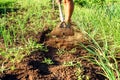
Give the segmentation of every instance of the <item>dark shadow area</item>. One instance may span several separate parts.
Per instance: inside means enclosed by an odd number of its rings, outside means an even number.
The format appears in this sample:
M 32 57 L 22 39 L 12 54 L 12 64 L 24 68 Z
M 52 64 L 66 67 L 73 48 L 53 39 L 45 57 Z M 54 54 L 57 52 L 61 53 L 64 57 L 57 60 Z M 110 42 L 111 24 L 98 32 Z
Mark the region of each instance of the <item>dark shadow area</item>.
M 39 39 L 38 43 L 44 43 L 44 41 L 48 38 L 47 35 L 48 34 L 52 31 L 48 28 L 45 28 L 42 32 L 38 33 L 37 37 L 38 35 L 37 39 L 38 37 Z
M 59 65 L 60 63 L 58 61 L 57 62 L 55 58 L 59 56 L 56 54 L 56 53 L 58 49 L 50 46 L 47 46 L 48 52 L 45 53 L 45 57 L 48 58 L 50 58 L 53 62 L 54 64 L 52 65 Z
M 19 10 L 19 8 L 0 8 L 0 14 L 7 14 L 5 13 L 15 12 Z
M 13 0 L 8 0 L 10 1 L 6 0 L 8 1 L 4 0 L 6 1 L 0 1 L 0 14 L 5 14 L 11 12 L 16 12 L 16 11 L 20 9 L 15 7 L 15 2 L 17 1 Z
M 58 55 L 56 53 L 57 49 L 52 47 L 48 47 L 48 52 L 43 52 L 39 54 L 38 55 L 39 51 L 38 52 L 34 51 L 36 52 L 34 53 L 35 52 L 31 53 L 35 55 L 33 56 L 38 56 L 36 57 L 35 61 L 34 59 L 30 59 L 28 63 L 28 66 L 32 66 L 33 67 L 29 70 L 38 70 L 39 74 L 44 75 L 48 75 L 52 73 L 49 71 L 49 66 L 54 65 L 59 65 L 59 63 L 60 62 L 56 61 L 55 57 Z M 52 60 L 53 64 L 51 64 L 51 65 L 46 63 L 42 63 L 42 61 L 45 59 L 43 58 L 48 58 Z M 44 57 L 41 57 L 40 61 L 39 59 L 36 58 L 38 57 L 40 56 L 41 55 Z M 31 55 L 31 56 L 32 56 L 32 55 Z
M 99 67 L 91 66 L 93 65 L 89 66 L 91 65 L 87 66 L 89 65 L 83 65 L 85 66 L 84 69 L 83 75 L 89 75 L 90 76 L 90 80 L 106 80 L 106 77 L 98 72 L 102 71 L 103 70 L 99 70 Z M 88 64 L 89 64 L 89 63 L 88 62 Z
M 58 49 L 51 46 L 48 46 L 45 42 L 48 38 L 49 40 L 49 36 L 46 36 L 52 31 L 47 27 L 45 27 L 42 32 L 41 32 L 37 34 L 37 38 L 39 38 L 38 43 L 44 43 L 44 46 L 46 46 L 48 50 L 48 52 L 42 52 L 44 53 L 44 57 L 47 58 L 51 59 L 52 60 L 54 64 L 51 65 L 59 65 L 59 62 L 55 60 L 55 57 L 59 57 L 58 56 L 56 53 Z
M 96 77 L 100 80 L 106 80 L 106 77 L 101 74 L 96 74 Z
M 1 78 L 0 79 L 1 80 L 18 80 L 16 75 L 7 74 Z
M 48 65 L 44 63 L 40 63 L 40 61 L 30 61 L 28 64 L 28 65 L 34 67 L 30 69 L 34 70 L 38 69 L 40 74 L 42 75 L 46 75 L 50 74 L 50 72 L 48 68 Z

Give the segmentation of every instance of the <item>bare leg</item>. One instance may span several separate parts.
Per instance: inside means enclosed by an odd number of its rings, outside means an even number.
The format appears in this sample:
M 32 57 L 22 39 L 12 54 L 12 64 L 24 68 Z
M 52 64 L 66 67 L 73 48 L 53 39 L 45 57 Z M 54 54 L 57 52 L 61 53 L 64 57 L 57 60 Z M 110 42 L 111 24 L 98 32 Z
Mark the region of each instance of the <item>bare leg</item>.
M 65 17 L 65 21 L 66 23 L 70 23 L 73 12 L 74 8 L 74 5 L 73 0 L 64 0 L 63 3 L 64 1 L 64 5 Z

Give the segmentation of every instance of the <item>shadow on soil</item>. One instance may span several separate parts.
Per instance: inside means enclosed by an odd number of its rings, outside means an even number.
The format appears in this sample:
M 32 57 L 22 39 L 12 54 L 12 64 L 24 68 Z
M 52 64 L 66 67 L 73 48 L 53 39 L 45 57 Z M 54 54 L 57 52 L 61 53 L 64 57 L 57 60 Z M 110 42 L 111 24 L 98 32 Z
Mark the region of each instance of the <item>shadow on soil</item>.
M 16 75 L 7 74 L 1 78 L 0 79 L 1 80 L 17 80 L 17 79 Z
M 44 63 L 40 63 L 40 61 L 31 61 L 27 64 L 30 66 L 32 66 L 32 68 L 30 69 L 34 70 L 38 69 L 40 74 L 42 75 L 46 75 L 50 74 L 50 72 L 48 68 L 48 65 Z
M 54 56 L 57 54 L 55 54 L 57 50 L 56 48 L 48 47 L 48 52 L 41 53 L 45 56 L 43 57 L 42 61 L 36 60 L 30 60 L 28 64 L 28 66 L 32 66 L 31 70 L 35 70 L 38 69 L 39 73 L 42 75 L 49 75 L 51 73 L 48 68 L 50 67 L 48 66 L 51 66 L 49 64 L 45 63 L 43 63 L 41 62 L 45 59 L 44 58 L 48 58 L 52 60 L 53 64 L 50 64 L 52 65 L 59 65 L 59 62 L 55 60 Z M 37 56 L 37 55 L 36 54 L 36 56 Z

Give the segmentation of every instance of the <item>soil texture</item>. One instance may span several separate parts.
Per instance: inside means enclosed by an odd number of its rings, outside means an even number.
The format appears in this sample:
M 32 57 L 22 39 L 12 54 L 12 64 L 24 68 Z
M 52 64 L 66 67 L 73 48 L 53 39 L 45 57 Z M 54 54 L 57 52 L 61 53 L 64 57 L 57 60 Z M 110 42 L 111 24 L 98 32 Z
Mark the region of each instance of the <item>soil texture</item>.
M 88 80 L 86 79 L 93 80 L 106 80 L 106 78 L 102 75 L 98 73 L 102 72 L 101 68 L 96 65 L 93 64 L 83 57 L 89 55 L 87 51 L 78 45 L 80 43 L 84 43 L 85 41 L 85 37 L 81 32 L 77 31 L 75 31 L 73 36 L 55 37 L 47 36 L 50 34 L 50 30 L 46 29 L 45 30 L 44 30 L 37 35 L 37 39 L 39 34 L 39 43 L 43 43 L 48 49 L 48 52 L 40 51 L 35 51 L 33 52 L 29 55 L 24 57 L 22 61 L 20 63 L 16 63 L 15 66 L 15 70 L 8 70 L 6 71 L 2 74 L 0 74 L 0 80 L 78 80 L 79 76 L 80 78 L 81 76 L 82 80 Z M 52 60 L 52 64 L 44 63 L 45 59 L 49 59 Z M 81 64 L 78 64 L 79 63 Z M 78 66 L 80 67 L 77 67 Z

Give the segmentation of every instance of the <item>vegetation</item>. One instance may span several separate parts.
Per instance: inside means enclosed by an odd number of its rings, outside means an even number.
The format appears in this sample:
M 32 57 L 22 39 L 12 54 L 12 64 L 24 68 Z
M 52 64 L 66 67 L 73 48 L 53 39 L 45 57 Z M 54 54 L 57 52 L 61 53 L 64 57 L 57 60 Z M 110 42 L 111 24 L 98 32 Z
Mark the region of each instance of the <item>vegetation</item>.
M 119 41 L 120 41 L 119 35 L 120 31 L 119 30 L 120 26 L 119 21 L 119 13 L 120 9 L 119 6 L 119 2 L 108 1 L 106 0 L 105 4 L 100 7 L 100 6 L 96 4 L 95 6 L 93 5 L 92 5 L 88 7 L 84 7 L 78 8 L 80 7 L 76 6 L 73 19 L 75 20 L 78 26 L 84 33 L 88 35 L 90 42 L 94 44 L 86 46 L 85 47 L 82 43 L 82 46 L 86 48 L 90 53 L 96 55 L 97 58 L 94 58 L 90 61 L 92 61 L 96 64 L 100 66 L 103 70 L 105 74 L 102 75 L 104 75 L 110 80 L 114 80 L 118 79 L 119 80 L 120 72 L 118 66 L 118 62 L 116 60 L 117 54 L 119 54 L 120 45 Z M 110 60 L 111 58 L 113 61 L 112 63 Z M 79 11 L 79 15 L 78 13 L 77 11 Z M 117 79 L 116 77 L 117 74 Z M 104 0 L 100 0 L 102 1 Z
M 48 26 L 52 29 L 57 23 L 58 20 L 53 20 L 51 19 L 55 16 L 53 15 L 58 15 L 58 10 L 55 10 L 54 14 L 51 10 L 53 8 L 52 7 L 49 0 L 41 0 L 43 1 L 35 0 L 0 0 L 0 51 L 0 55 L 4 57 L 4 60 L 0 60 L 0 71 L 4 73 L 4 70 L 9 70 L 4 66 L 9 60 L 13 65 L 8 69 L 15 69 L 14 68 L 14 63 L 16 62 L 20 62 L 23 58 L 25 56 L 30 54 L 31 52 L 36 50 L 47 51 L 46 47 L 42 44 L 37 43 L 37 41 L 34 35 L 30 36 L 30 34 L 34 34 L 36 35 L 41 31 L 42 31 L 43 27 Z M 120 4 L 119 0 L 74 0 L 75 4 L 75 8 L 73 16 L 72 15 L 73 21 L 77 26 L 77 28 L 81 30 L 84 34 L 86 34 L 89 41 L 90 45 L 78 44 L 78 45 L 83 47 L 90 52 L 89 53 L 89 54 L 93 54 L 95 56 L 88 56 L 87 59 L 97 65 L 101 67 L 104 72 L 99 74 L 101 74 L 105 76 L 110 80 L 120 80 L 120 70 L 118 66 L 119 61 L 116 59 L 120 59 L 120 56 L 116 56 L 120 53 L 120 14 Z M 53 62 L 49 59 L 45 58 L 44 62 L 42 63 L 53 64 Z M 65 63 L 65 65 L 70 66 L 75 66 L 79 67 L 71 61 L 72 62 Z M 77 80 L 82 80 L 80 76 L 81 70 L 79 71 L 78 69 L 77 75 L 79 79 Z M 63 50 L 58 50 L 58 54 L 62 55 L 65 51 Z M 72 49 L 74 50 L 71 50 L 71 53 L 75 53 L 76 49 Z M 82 69 L 80 63 L 80 69 Z M 17 56 L 20 55 L 22 56 Z

